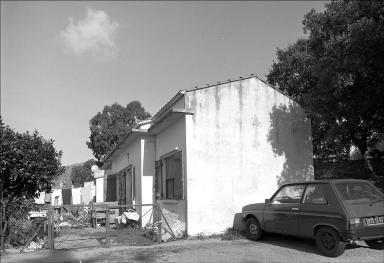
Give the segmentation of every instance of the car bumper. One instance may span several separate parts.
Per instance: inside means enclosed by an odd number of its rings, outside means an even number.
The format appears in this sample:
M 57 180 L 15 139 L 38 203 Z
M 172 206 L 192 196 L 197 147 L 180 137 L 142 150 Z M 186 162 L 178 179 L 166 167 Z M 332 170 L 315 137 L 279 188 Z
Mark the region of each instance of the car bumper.
M 381 226 L 376 226 L 368 227 L 353 229 L 349 230 L 344 233 L 344 237 L 346 240 L 350 240 L 354 241 L 359 240 L 368 240 L 375 239 L 384 238 L 384 225 L 379 225 Z

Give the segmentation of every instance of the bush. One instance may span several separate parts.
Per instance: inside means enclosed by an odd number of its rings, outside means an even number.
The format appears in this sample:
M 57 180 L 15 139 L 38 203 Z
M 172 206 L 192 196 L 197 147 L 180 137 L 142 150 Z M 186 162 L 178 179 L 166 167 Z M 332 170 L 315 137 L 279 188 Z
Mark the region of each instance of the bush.
M 5 242 L 12 246 L 17 247 L 25 245 L 29 238 L 35 231 L 38 221 L 34 222 L 28 218 L 28 212 L 34 210 L 39 210 L 39 205 L 34 204 L 33 200 L 28 200 L 19 198 L 11 201 L 6 204 L 6 218 L 8 219 L 8 223 L 7 230 L 5 234 Z M 44 231 L 43 226 L 37 236 L 44 237 Z
M 13 247 L 17 247 L 25 245 L 27 241 L 28 237 L 33 230 L 34 229 L 34 225 L 31 220 L 27 219 L 20 219 L 10 218 L 8 222 L 9 226 L 8 240 L 9 244 L 13 246 Z

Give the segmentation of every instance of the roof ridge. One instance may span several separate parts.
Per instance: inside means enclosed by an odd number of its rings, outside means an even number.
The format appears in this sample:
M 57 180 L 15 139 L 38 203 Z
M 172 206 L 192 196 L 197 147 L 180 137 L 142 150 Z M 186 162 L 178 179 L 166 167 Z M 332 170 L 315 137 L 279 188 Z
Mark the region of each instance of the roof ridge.
M 187 89 L 186 92 L 188 92 L 203 89 L 212 87 L 216 86 L 230 83 L 235 82 L 252 78 L 256 77 L 257 78 L 259 77 L 254 73 L 252 73 L 245 77 L 239 76 L 241 77 L 230 79 L 232 78 L 230 78 L 225 81 L 219 81 L 214 84 L 206 84 L 206 86 L 199 86 L 201 87 L 196 86 L 192 89 Z

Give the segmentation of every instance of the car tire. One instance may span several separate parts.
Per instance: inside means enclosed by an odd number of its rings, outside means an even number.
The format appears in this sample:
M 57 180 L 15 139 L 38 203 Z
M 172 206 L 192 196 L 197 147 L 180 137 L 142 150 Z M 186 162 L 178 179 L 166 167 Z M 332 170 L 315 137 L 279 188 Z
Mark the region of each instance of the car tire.
M 337 257 L 343 254 L 344 251 L 346 246 L 346 242 L 342 241 L 338 232 L 333 229 L 329 227 L 321 227 L 316 233 L 315 237 L 316 245 L 321 254 L 322 254 L 329 257 Z
M 365 240 L 365 242 L 370 248 L 379 250 L 383 250 L 384 248 L 384 239 L 377 239 L 373 240 Z
M 252 217 L 247 219 L 245 225 L 245 234 L 248 239 L 253 240 L 259 240 L 262 236 L 262 230 L 259 223 L 256 219 Z

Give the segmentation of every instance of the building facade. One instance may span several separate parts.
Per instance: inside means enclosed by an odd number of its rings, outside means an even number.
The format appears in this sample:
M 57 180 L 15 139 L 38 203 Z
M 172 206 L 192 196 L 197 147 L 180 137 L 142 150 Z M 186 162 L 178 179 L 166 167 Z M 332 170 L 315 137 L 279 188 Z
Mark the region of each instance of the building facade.
M 125 179 L 126 191 L 129 196 L 129 189 L 135 189 L 135 195 L 132 201 L 142 204 L 148 202 L 158 203 L 163 210 L 177 216 L 179 221 L 185 223 L 185 230 L 189 235 L 218 233 L 233 225 L 234 215 L 239 212 L 244 205 L 256 202 L 263 202 L 265 198 L 269 198 L 281 183 L 313 179 L 312 143 L 310 121 L 301 107 L 296 102 L 256 77 L 250 77 L 206 87 L 180 91 L 148 122 L 133 129 L 106 159 L 108 178 L 119 178 L 119 174 L 129 171 L 127 176 L 135 179 Z M 150 219 L 143 218 L 143 225 Z M 134 180 L 134 188 L 132 184 L 130 180 Z M 120 190 L 116 190 L 117 198 Z M 138 211 L 143 215 L 145 211 Z

